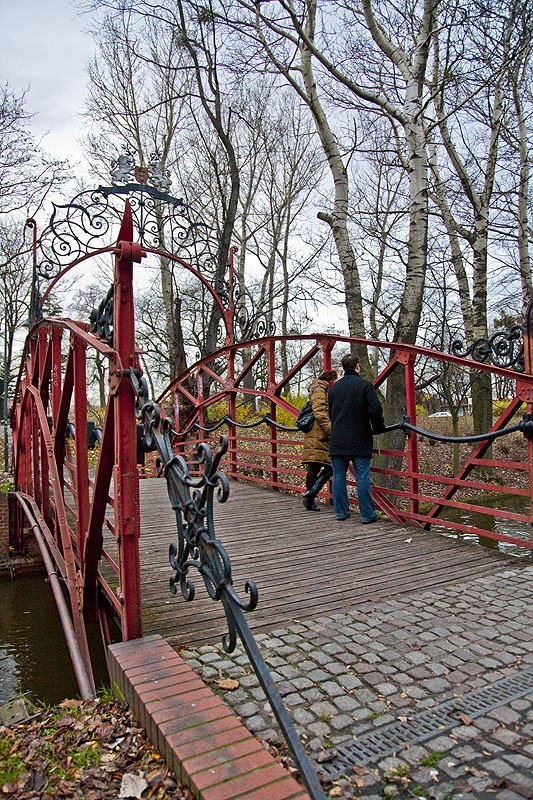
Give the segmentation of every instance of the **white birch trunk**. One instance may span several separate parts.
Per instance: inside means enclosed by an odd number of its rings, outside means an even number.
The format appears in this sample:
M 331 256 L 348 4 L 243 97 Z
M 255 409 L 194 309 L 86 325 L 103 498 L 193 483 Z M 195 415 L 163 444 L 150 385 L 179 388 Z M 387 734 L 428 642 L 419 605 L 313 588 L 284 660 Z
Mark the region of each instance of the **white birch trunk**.
M 520 273 L 522 296 L 522 312 L 524 316 L 530 299 L 532 278 L 531 271 L 531 261 L 529 249 L 529 237 L 530 231 L 528 209 L 530 170 L 528 146 L 527 129 L 520 96 L 519 87 L 515 84 L 513 88 L 513 97 L 518 129 L 520 169 L 520 179 L 518 189 L 518 207 L 517 211 L 518 221 L 518 242 Z

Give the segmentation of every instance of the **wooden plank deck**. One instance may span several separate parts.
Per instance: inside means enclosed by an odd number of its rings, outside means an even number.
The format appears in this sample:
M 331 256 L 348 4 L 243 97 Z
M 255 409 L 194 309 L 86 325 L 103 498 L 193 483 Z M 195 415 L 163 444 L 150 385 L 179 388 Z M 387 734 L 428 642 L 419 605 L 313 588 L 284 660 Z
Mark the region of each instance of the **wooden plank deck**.
M 232 564 L 234 589 L 243 597 L 246 580 L 255 581 L 259 591 L 259 603 L 255 611 L 246 616 L 254 633 L 287 626 L 291 622 L 356 608 L 371 600 L 428 589 L 499 571 L 509 563 L 516 565 L 516 559 L 475 545 L 413 528 L 401 528 L 389 521 L 363 526 L 356 515 L 343 522 L 336 522 L 331 506 L 323 506 L 320 514 L 304 511 L 301 498 L 232 481 L 229 499 L 225 504 L 215 503 L 215 528 L 217 537 L 226 548 Z M 143 591 L 144 635 L 158 633 L 174 646 L 197 646 L 220 641 L 226 629 L 222 606 L 209 598 L 199 574 L 190 573 L 197 590 L 192 603 L 170 593 L 167 582 L 173 573 L 168 561 L 168 546 L 176 537 L 175 519 L 168 500 L 166 482 L 161 479 L 141 480 L 141 576 Z

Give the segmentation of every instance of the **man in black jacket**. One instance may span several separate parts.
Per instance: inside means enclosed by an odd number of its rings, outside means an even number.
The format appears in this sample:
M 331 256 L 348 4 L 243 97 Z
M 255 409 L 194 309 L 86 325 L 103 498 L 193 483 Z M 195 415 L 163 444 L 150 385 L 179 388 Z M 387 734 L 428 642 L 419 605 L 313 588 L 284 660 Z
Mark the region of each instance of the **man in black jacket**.
M 382 407 L 373 384 L 359 376 L 360 369 L 358 356 L 350 354 L 343 357 L 341 364 L 345 375 L 328 390 L 329 413 L 331 421 L 330 452 L 332 459 L 333 474 L 332 493 L 335 518 L 340 521 L 346 519 L 350 516 L 346 476 L 350 461 L 354 468 L 361 521 L 365 524 L 377 521 L 375 506 L 372 497 L 370 470 L 374 434 L 382 432 L 385 428 Z

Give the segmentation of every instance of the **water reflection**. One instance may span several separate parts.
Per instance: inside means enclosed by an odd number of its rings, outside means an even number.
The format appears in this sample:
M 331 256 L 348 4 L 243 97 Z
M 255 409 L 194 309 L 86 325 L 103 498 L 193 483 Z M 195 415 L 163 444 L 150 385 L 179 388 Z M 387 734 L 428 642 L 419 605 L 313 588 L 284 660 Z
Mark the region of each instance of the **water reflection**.
M 66 698 L 78 697 L 79 693 L 63 631 L 51 589 L 41 574 L 0 580 L 0 704 L 7 702 L 19 693 L 28 693 L 32 699 L 51 704 L 56 704 Z M 103 650 L 96 630 L 89 631 L 91 649 L 95 663 L 95 680 L 98 686 L 102 685 L 107 679 Z
M 467 525 L 485 529 L 504 535 L 527 540 L 531 540 L 531 526 L 526 523 L 515 520 L 491 517 L 484 514 L 460 509 L 448 508 L 441 513 L 441 518 Z M 449 537 L 478 543 L 487 548 L 496 550 L 504 554 L 519 558 L 531 557 L 533 552 L 529 549 L 505 542 L 498 541 L 488 537 L 479 537 L 473 534 L 454 531 L 434 524 L 431 529 Z M 523 496 L 507 495 L 503 495 L 484 499 L 483 503 L 486 507 L 528 515 L 530 511 L 529 499 Z

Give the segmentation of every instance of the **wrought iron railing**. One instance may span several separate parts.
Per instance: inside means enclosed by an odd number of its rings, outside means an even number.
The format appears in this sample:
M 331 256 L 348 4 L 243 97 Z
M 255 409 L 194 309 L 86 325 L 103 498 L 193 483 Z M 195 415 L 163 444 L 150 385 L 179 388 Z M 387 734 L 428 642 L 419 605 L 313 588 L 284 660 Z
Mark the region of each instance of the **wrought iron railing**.
M 201 470 L 192 477 L 186 459 L 174 453 L 171 440 L 172 420 L 163 417 L 158 404 L 149 401 L 146 381 L 133 369 L 129 375 L 136 398 L 137 418 L 144 424 L 144 442 L 147 450 L 157 448 L 159 472 L 166 478 L 169 498 L 176 517 L 177 541 L 169 546 L 170 563 L 176 574 L 170 578 L 170 590 L 174 594 L 180 589 L 185 600 L 192 601 L 195 595 L 195 586 L 189 575 L 193 569 L 198 572 L 211 599 L 222 603 L 229 632 L 222 639 L 224 650 L 229 653 L 234 651 L 239 636 L 271 707 L 310 796 L 316 800 L 325 799 L 318 777 L 304 749 L 244 615 L 254 610 L 258 601 L 258 591 L 253 581 L 247 581 L 244 587 L 249 600 L 243 600 L 234 589 L 229 555 L 214 533 L 213 506 L 215 490 L 218 502 L 226 502 L 229 496 L 229 482 L 218 466 L 228 448 L 228 437 L 221 437 L 218 450 L 213 453 L 208 443 L 199 443 L 195 458 Z
M 488 363 L 500 367 L 511 368 L 519 372 L 525 372 L 523 329 L 523 325 L 513 325 L 510 330 L 497 331 L 489 337 L 481 337 L 469 344 L 459 338 L 454 340 L 451 345 L 451 354 L 464 358 L 469 357 L 481 363 Z
M 529 414 L 524 414 L 520 422 L 495 431 L 490 431 L 482 434 L 461 436 L 448 436 L 423 429 L 410 423 L 410 419 L 406 416 L 398 423 L 386 427 L 383 433 L 390 432 L 396 430 L 402 430 L 408 435 L 413 432 L 423 437 L 437 441 L 451 443 L 453 444 L 492 441 L 506 435 L 517 432 L 521 432 L 526 438 L 533 438 L 533 417 Z
M 498 541 L 506 546 L 533 549 L 531 501 L 531 487 L 527 480 L 533 458 L 533 438 L 526 436 L 524 445 L 518 440 L 529 428 L 527 421 L 514 425 L 518 411 L 531 411 L 533 375 L 419 347 L 395 343 L 371 342 L 330 335 L 292 337 L 299 345 L 298 363 L 289 367 L 287 374 L 279 377 L 280 349 L 286 347 L 290 337 L 273 337 L 258 341 L 228 346 L 201 360 L 175 381 L 157 402 L 174 408 L 174 450 L 185 455 L 198 440 L 211 442 L 227 426 L 229 444 L 227 461 L 229 477 L 280 490 L 302 493 L 305 473 L 301 452 L 302 438 L 292 423 L 299 411 L 286 393 L 289 383 L 299 395 L 302 374 L 309 377 L 330 366 L 338 347 L 374 347 L 385 365 L 374 381 L 376 388 L 386 394 L 386 382 L 394 370 L 400 370 L 405 376 L 404 408 L 413 429 L 409 430 L 402 419 L 387 430 L 404 429 L 406 439 L 376 438 L 373 465 L 375 499 L 381 510 L 397 523 L 428 527 L 434 524 L 458 534 L 467 534 Z M 447 366 L 454 367 L 468 386 L 473 373 L 483 371 L 508 382 L 512 395 L 489 431 L 479 436 L 462 436 L 468 418 L 459 418 L 460 431 L 454 436 L 441 436 L 439 427 L 445 420 L 438 420 L 436 433 L 417 422 L 416 376 L 423 367 L 427 372 L 432 361 L 437 375 Z M 436 475 L 433 465 L 435 458 L 427 445 L 438 441 L 454 452 L 442 451 L 442 469 Z M 261 378 L 255 391 L 246 387 L 251 365 Z M 494 500 L 510 494 L 509 507 L 488 500 L 489 492 Z M 203 392 L 203 374 L 212 380 L 209 394 Z M 331 499 L 327 485 L 322 491 L 322 498 Z M 503 445 L 505 435 L 511 442 Z M 440 515 L 447 508 L 451 514 Z

